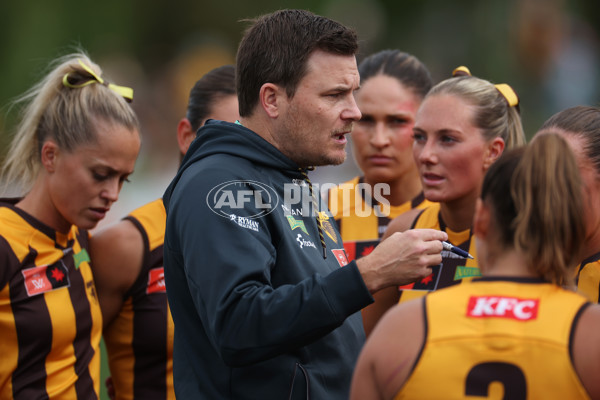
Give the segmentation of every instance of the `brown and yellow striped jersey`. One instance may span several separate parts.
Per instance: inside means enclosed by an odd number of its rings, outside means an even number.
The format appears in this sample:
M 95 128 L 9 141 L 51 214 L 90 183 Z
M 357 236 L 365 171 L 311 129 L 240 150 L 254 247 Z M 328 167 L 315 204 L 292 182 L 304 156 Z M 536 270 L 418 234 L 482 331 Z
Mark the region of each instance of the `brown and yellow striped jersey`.
M 130 221 L 137 227 L 143 238 L 144 246 L 143 264 L 138 278 L 126 294 L 124 300 L 124 304 L 119 314 L 104 332 L 104 338 L 107 349 L 110 369 L 116 394 L 118 400 L 133 399 L 147 400 L 158 399 L 174 399 L 172 372 L 172 360 L 174 327 L 167 300 L 164 278 L 163 261 L 163 247 L 166 215 L 161 198 L 138 208 L 125 218 Z
M 99 394 L 100 368 L 99 348 L 102 326 L 102 319 L 88 256 L 88 232 L 73 226 L 66 235 L 55 231 L 15 206 L 17 199 L 1 199 L 0 204 L 0 374 L 0 399 L 97 399 Z

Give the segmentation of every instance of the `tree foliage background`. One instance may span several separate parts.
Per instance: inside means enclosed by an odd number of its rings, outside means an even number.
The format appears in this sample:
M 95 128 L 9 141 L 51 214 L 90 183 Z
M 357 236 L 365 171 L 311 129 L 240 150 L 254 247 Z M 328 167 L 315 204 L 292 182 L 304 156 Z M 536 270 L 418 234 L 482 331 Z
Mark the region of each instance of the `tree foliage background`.
M 340 21 L 357 29 L 361 42 L 359 58 L 385 48 L 397 48 L 415 55 L 428 65 L 436 82 L 447 78 L 457 65 L 467 65 L 475 75 L 496 83 L 505 82 L 511 84 L 520 96 L 523 121 L 529 136 L 554 112 L 576 104 L 599 105 L 599 52 L 600 2 L 593 0 L 287 0 L 221 0 L 217 1 L 199 0 L 104 0 L 100 2 L 65 0 L 8 0 L 0 3 L 0 77 L 0 153 L 4 153 L 16 120 L 16 113 L 9 106 L 11 100 L 26 90 L 39 79 L 52 59 L 81 47 L 103 68 L 106 76 L 116 83 L 133 87 L 135 91 L 134 107 L 142 123 L 143 145 L 132 184 L 125 187 L 119 202 L 109 221 L 154 197 L 159 197 L 176 170 L 179 159 L 175 138 L 176 123 L 184 114 L 189 90 L 195 81 L 211 68 L 227 63 L 234 63 L 237 45 L 248 23 L 243 21 L 280 8 L 304 8 Z M 351 157 L 344 166 L 324 168 L 320 179 L 335 183 L 350 177 L 356 170 Z

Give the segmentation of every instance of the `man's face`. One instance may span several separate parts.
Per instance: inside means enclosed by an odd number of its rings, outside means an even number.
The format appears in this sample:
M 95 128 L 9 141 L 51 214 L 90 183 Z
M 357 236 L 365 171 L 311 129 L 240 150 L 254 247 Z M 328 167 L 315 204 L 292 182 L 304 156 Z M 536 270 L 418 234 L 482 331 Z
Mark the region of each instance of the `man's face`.
M 345 147 L 347 142 L 345 135 L 351 132 L 354 122 L 360 120 L 361 114 L 354 99 L 353 92 L 358 89 L 360 80 L 355 57 L 336 55 L 317 50 L 308 58 L 307 73 L 300 81 L 294 97 L 283 100 L 274 137 L 281 151 L 302 167 L 321 165 L 340 164 L 346 159 Z

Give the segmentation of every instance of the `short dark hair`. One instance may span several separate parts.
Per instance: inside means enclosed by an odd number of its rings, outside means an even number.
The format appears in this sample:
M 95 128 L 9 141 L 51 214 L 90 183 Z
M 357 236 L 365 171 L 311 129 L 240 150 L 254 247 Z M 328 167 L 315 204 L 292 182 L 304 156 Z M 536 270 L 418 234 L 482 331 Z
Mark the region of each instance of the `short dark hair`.
M 321 50 L 329 53 L 341 55 L 355 55 L 358 49 L 358 38 L 354 30 L 330 19 L 317 15 L 305 10 L 290 10 L 286 9 L 262 16 L 252 21 L 253 25 L 247 29 L 240 43 L 237 54 L 237 66 L 236 84 L 238 96 L 240 117 L 250 116 L 257 104 L 260 89 L 264 83 L 272 83 L 284 87 L 289 98 L 293 97 L 300 81 L 305 76 L 309 56 L 316 50 Z
M 388 76 L 396 79 L 406 88 L 412 90 L 414 94 L 423 99 L 433 85 L 433 81 L 430 73 L 426 66 L 416 57 L 410 54 L 398 50 L 388 49 L 370 55 L 359 63 L 358 68 L 362 84 L 370 78 L 375 76 L 382 75 Z
M 232 65 L 226 65 L 216 68 L 210 71 L 197 81 L 190 92 L 186 117 L 190 122 L 191 127 L 193 131 L 197 131 L 203 120 L 210 115 L 215 101 L 227 95 L 235 95 L 235 67 Z

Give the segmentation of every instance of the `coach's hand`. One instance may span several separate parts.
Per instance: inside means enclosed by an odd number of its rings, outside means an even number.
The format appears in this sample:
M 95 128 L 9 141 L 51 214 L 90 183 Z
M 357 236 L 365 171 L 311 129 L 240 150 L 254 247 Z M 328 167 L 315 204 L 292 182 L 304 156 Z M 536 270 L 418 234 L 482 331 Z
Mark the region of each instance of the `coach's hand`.
M 442 260 L 441 253 L 443 248 L 441 242 L 448 239 L 446 232 L 430 229 L 412 229 L 401 233 L 397 231 L 384 240 L 368 255 L 357 260 L 357 266 L 369 291 L 374 293 L 386 287 L 404 285 L 414 282 L 431 274 L 431 266 L 440 264 Z

